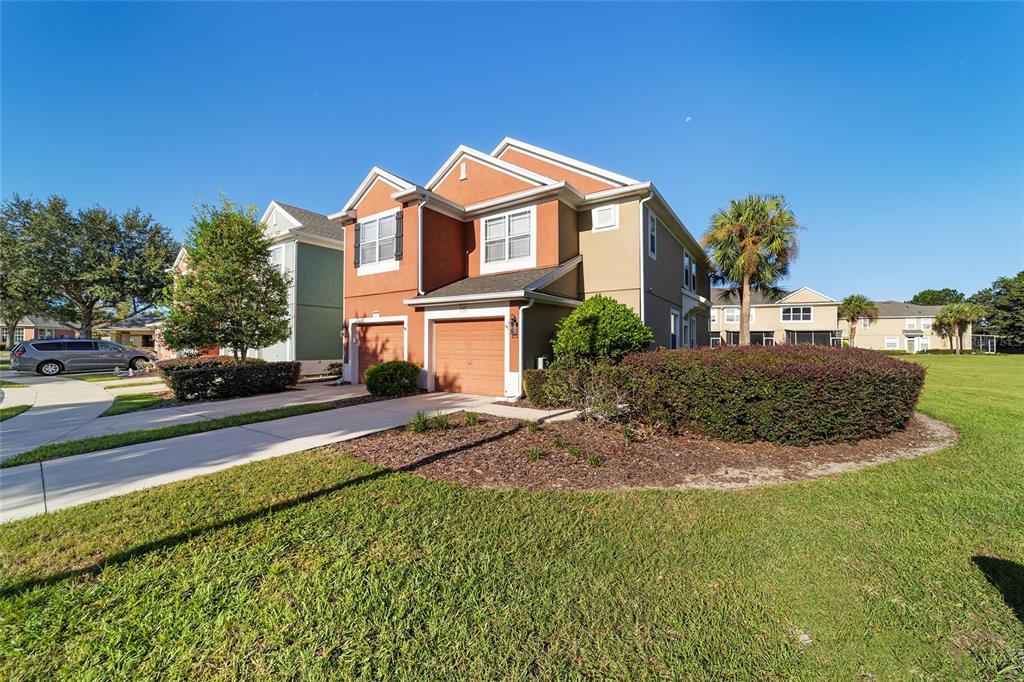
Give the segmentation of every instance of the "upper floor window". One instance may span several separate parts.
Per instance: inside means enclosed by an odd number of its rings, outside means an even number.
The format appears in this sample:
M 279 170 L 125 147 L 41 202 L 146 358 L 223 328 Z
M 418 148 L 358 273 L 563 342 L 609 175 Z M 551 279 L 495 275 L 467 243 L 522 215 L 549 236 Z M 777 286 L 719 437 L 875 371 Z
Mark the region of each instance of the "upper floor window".
M 866 329 L 868 328 L 870 324 L 870 320 L 867 318 L 861 318 L 860 321 L 860 325 L 862 329 Z
M 716 308 L 712 308 L 710 312 L 710 322 L 713 323 L 717 323 L 717 310 Z
M 395 257 L 397 214 L 392 214 L 360 223 L 360 265 L 367 265 L 396 258 Z
M 738 323 L 740 315 L 740 308 L 725 308 L 725 323 Z
M 502 270 L 508 267 L 532 267 L 536 260 L 536 246 L 535 211 L 532 207 L 485 218 L 481 221 L 483 242 L 481 272 Z
M 618 227 L 618 204 L 613 204 L 592 209 L 592 229 L 594 232 L 615 229 Z
M 684 289 L 691 289 L 692 283 L 690 268 L 691 261 L 690 257 L 688 253 L 684 252 L 683 271 L 684 269 Z
M 696 291 L 697 287 L 697 267 L 695 259 L 691 257 L 690 261 L 691 277 L 690 276 L 691 286 L 692 290 Z
M 270 248 L 270 260 L 272 265 L 280 272 L 284 273 L 284 245 L 279 245 Z
M 652 213 L 648 213 L 648 253 L 651 258 L 656 258 L 657 248 L 657 217 Z
M 932 328 L 932 320 L 927 318 L 921 320 L 921 329 L 929 332 Z
M 812 321 L 812 307 L 808 306 L 800 307 L 783 307 L 781 310 L 781 319 L 783 322 L 790 321 L 796 322 L 805 321 Z
M 680 323 L 680 313 L 674 310 L 670 311 L 670 349 L 676 349 L 680 347 L 679 341 Z
M 909 330 L 913 330 L 917 328 L 917 318 L 905 318 L 905 328 Z

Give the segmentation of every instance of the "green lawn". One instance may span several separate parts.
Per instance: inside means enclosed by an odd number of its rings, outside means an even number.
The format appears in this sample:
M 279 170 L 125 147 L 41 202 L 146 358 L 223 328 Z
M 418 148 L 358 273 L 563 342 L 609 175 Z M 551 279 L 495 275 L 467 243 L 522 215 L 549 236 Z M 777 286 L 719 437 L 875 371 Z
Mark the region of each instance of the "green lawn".
M 554 493 L 467 489 L 383 470 L 321 450 L 291 455 L 0 527 L 0 676 L 7 678 L 317 679 L 342 677 L 525 678 L 868 679 L 1017 679 L 1024 674 L 1024 625 L 978 566 L 990 569 L 995 559 L 1012 561 L 1006 580 L 995 579 L 1024 615 L 1024 395 L 1024 357 L 921 357 L 929 372 L 921 409 L 958 426 L 964 438 L 955 448 L 830 479 L 741 492 L 661 491 Z
M 24 388 L 29 385 L 17 382 L 10 381 L 0 380 L 0 388 Z
M 7 407 L 0 407 L 0 422 L 10 419 L 28 410 L 32 405 L 18 405 Z
M 101 374 L 75 374 L 69 375 L 73 378 L 92 383 L 113 381 L 127 378 L 127 374 L 121 374 L 103 373 Z
M 113 416 L 133 412 L 163 404 L 170 404 L 176 401 L 172 398 L 168 398 L 152 393 L 135 393 L 131 394 L 122 394 L 114 397 L 114 401 L 111 405 L 101 416 Z
M 162 384 L 166 385 L 164 381 L 156 378 L 155 380 L 142 382 L 125 382 L 109 384 L 104 384 L 103 389 L 116 389 L 134 387 L 138 387 L 153 386 L 158 384 Z

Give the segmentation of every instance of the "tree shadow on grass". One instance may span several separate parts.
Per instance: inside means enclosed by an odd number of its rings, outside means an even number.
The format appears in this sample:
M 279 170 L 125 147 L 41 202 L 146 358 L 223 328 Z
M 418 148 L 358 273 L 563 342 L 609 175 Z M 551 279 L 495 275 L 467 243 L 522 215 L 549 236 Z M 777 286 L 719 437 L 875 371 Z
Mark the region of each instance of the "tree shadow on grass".
M 1024 566 L 1013 561 L 985 556 L 975 556 L 971 559 L 987 579 L 1001 594 L 1005 603 L 1020 621 L 1024 624 Z
M 518 425 L 493 435 L 426 456 L 396 469 L 383 469 L 324 488 L 219 522 L 197 527 L 111 555 L 82 568 L 64 571 L 47 577 L 29 579 L 0 590 L 0 598 L 15 596 L 36 587 L 52 585 L 71 578 L 96 575 L 108 567 L 123 564 L 152 552 L 173 547 L 208 533 L 230 527 L 243 525 L 271 515 L 315 500 L 338 491 L 367 483 L 398 473 L 409 473 L 432 463 L 478 446 L 502 439 L 520 430 L 522 426 Z

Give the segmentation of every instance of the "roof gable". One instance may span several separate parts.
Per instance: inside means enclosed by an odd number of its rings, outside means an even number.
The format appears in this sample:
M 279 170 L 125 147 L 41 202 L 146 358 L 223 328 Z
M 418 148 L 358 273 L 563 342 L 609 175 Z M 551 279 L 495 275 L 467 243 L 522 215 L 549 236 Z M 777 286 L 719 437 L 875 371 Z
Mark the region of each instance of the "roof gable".
M 580 187 L 587 193 L 609 188 L 638 184 L 640 181 L 584 162 L 510 137 L 505 137 L 492 152 L 491 156 L 502 159 L 510 149 L 518 153 L 508 160 L 520 159 L 524 156 L 532 157 L 543 162 L 548 167 L 558 167 L 575 175 L 589 178 L 605 185 L 602 189 L 594 185 L 594 189 Z M 572 177 L 552 176 L 572 182 Z
M 377 181 L 385 183 L 397 191 L 412 189 L 414 184 L 396 175 L 382 169 L 378 167 L 374 166 L 357 188 L 353 194 L 345 204 L 341 210 L 342 213 L 355 208 Z
M 807 287 L 802 287 L 782 298 L 779 302 L 796 303 L 813 303 L 824 302 L 837 303 L 839 302 L 826 295 Z
M 460 168 L 459 164 L 465 160 L 470 159 L 493 170 L 507 175 L 531 186 L 541 186 L 556 183 L 553 179 L 486 154 L 461 144 L 449 157 L 427 183 L 426 189 L 433 190 L 437 187 L 456 169 Z

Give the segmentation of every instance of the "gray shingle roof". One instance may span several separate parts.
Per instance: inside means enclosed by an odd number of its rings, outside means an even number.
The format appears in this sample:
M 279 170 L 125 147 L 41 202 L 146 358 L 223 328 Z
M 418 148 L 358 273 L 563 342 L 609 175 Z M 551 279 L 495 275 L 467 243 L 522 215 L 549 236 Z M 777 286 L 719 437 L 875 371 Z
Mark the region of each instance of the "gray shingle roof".
M 935 316 L 944 306 L 930 305 L 919 305 L 893 301 L 876 301 L 875 304 L 877 306 L 880 317 L 892 317 Z
M 278 201 L 274 202 L 285 209 L 288 213 L 302 224 L 301 230 L 320 236 L 341 241 L 343 237 L 343 230 L 340 222 L 332 221 L 324 215 Z
M 420 298 L 424 299 L 455 296 L 465 296 L 508 292 L 530 289 L 532 284 L 545 276 L 558 270 L 560 266 L 464 278 L 427 293 Z
M 713 305 L 739 305 L 739 297 L 735 296 L 729 299 L 728 295 L 731 290 L 727 288 L 712 288 L 711 293 L 711 300 Z M 751 304 L 757 305 L 775 303 L 780 299 L 770 299 L 759 291 L 756 290 L 751 293 Z M 789 291 L 783 291 L 779 298 L 784 297 L 793 292 Z
M 16 326 L 20 327 L 49 328 L 69 328 L 66 324 L 54 319 L 30 315 L 22 318 Z
M 163 320 L 163 315 L 156 313 L 139 315 L 129 318 L 125 318 L 102 325 L 103 328 L 130 329 L 143 329 L 162 322 Z

